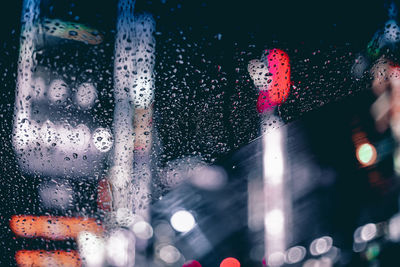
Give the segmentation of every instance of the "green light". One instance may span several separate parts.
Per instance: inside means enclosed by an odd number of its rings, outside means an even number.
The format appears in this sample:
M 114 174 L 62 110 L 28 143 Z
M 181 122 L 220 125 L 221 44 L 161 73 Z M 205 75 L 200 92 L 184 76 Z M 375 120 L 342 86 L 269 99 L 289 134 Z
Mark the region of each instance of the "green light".
M 360 145 L 357 151 L 357 157 L 360 163 L 364 165 L 368 165 L 373 164 L 376 158 L 376 151 L 373 145 L 372 145 L 368 143 L 367 143 Z
M 380 252 L 380 248 L 378 244 L 373 244 L 369 246 L 366 252 L 366 256 L 369 261 L 370 261 L 374 259 L 378 256 Z

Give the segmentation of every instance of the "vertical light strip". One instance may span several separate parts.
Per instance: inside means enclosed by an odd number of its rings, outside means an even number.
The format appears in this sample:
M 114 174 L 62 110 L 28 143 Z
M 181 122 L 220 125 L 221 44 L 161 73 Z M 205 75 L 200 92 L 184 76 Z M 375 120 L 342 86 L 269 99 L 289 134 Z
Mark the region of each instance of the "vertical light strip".
M 115 141 L 114 146 L 113 168 L 109 177 L 113 190 L 113 205 L 116 210 L 123 208 L 131 212 L 133 208 L 132 194 L 133 188 L 132 182 L 133 174 L 134 133 L 133 128 L 134 109 L 130 99 L 130 89 L 133 84 L 135 68 L 134 63 L 134 55 L 132 47 L 134 39 L 134 7 L 135 1 L 125 0 L 120 0 L 118 6 L 118 16 L 115 46 L 114 75 L 114 94 L 115 102 L 114 119 L 113 124 Z M 125 49 L 131 46 L 131 50 Z
M 135 24 L 136 44 L 136 56 L 135 60 L 136 66 L 136 73 L 131 91 L 131 98 L 134 102 L 135 110 L 134 126 L 135 142 L 135 151 L 134 160 L 136 164 L 135 173 L 135 184 L 137 185 L 135 189 L 135 213 L 141 215 L 145 220 L 149 220 L 149 201 L 151 177 L 150 164 L 150 155 L 152 143 L 152 128 L 153 104 L 155 86 L 154 83 L 155 47 L 155 39 L 153 35 L 155 28 L 155 22 L 152 16 L 146 13 L 138 15 Z
M 113 189 L 113 201 L 114 211 L 123 210 L 128 216 L 134 211 L 146 217 L 140 210 L 143 205 L 143 198 L 149 196 L 149 187 L 150 173 L 149 168 L 134 170 L 134 162 L 148 167 L 148 155 L 141 158 L 135 156 L 134 149 L 135 139 L 146 140 L 147 131 L 140 131 L 140 127 L 135 128 L 135 124 L 143 118 L 138 118 L 145 114 L 152 116 L 152 103 L 154 95 L 154 75 L 153 71 L 155 59 L 155 41 L 153 34 L 155 27 L 155 23 L 151 15 L 143 14 L 135 17 L 133 12 L 135 1 L 127 0 L 120 0 L 115 47 L 114 78 L 114 96 L 115 100 L 114 123 L 114 134 L 115 140 L 113 164 L 109 179 Z
M 270 266 L 279 266 L 279 259 L 275 258 L 285 251 L 285 240 L 286 236 L 285 229 L 286 218 L 285 213 L 285 200 L 284 189 L 285 185 L 284 174 L 284 139 L 284 130 L 278 126 L 262 136 L 263 148 L 263 171 L 264 193 L 264 212 L 265 242 L 265 256 Z M 280 120 L 277 116 L 276 121 Z M 273 115 L 265 115 L 268 116 L 275 116 Z
M 16 85 L 16 96 L 14 116 L 14 138 L 13 143 L 16 150 L 24 149 L 29 143 L 29 139 L 32 138 L 30 121 L 31 113 L 32 88 L 33 82 L 32 80 L 33 70 L 35 66 L 34 54 L 35 46 L 34 40 L 38 30 L 39 7 L 40 1 L 38 0 L 25 0 L 23 4 L 22 23 L 18 64 L 18 69 Z

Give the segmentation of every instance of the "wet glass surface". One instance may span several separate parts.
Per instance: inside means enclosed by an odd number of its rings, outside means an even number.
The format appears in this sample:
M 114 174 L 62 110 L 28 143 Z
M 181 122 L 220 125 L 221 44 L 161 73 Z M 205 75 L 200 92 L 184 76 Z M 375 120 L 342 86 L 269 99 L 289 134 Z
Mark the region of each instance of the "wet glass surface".
M 400 32 L 396 2 L 289 2 L 179 1 L 175 0 L 127 1 L 26 0 L 7 3 L 1 12 L 0 63 L 1 98 L 0 105 L 1 160 L 0 215 L 0 265 L 11 266 L 231 266 L 396 266 L 399 243 L 399 127 L 398 118 L 399 40 Z

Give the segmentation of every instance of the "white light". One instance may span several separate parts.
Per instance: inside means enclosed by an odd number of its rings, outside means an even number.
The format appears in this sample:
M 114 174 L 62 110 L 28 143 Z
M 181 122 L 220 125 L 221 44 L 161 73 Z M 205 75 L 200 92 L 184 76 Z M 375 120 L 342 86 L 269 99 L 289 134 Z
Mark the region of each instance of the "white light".
M 75 147 L 79 148 L 80 150 L 85 149 L 88 147 L 90 140 L 90 130 L 87 126 L 83 124 L 79 124 L 73 130 L 72 141 Z
M 171 245 L 167 245 L 165 246 L 164 246 L 160 249 L 159 254 L 160 259 L 167 263 L 167 264 L 171 264 L 175 263 L 180 259 L 181 255 L 177 248 Z
M 187 232 L 193 229 L 195 225 L 195 220 L 192 214 L 189 212 L 185 210 L 181 210 L 174 213 L 171 218 L 170 221 L 171 224 L 174 229 L 179 232 Z
M 400 214 L 397 214 L 391 218 L 389 222 L 389 239 L 393 241 L 394 242 L 399 242 L 400 240 Z
M 109 181 L 111 181 L 112 185 L 117 188 L 127 188 L 130 180 L 129 181 L 130 176 L 131 178 L 129 170 L 126 169 L 121 166 L 115 166 L 111 168 L 110 167 L 109 176 Z
M 252 80 L 253 80 L 254 84 L 256 87 L 261 89 L 266 90 L 268 89 L 268 84 L 270 83 L 271 79 L 270 73 L 267 65 L 269 61 L 262 61 L 258 59 L 254 59 L 249 62 L 248 67 L 248 71 Z
M 133 213 L 133 212 L 126 208 L 118 208 L 115 214 L 115 218 L 119 226 L 120 225 L 127 227 L 133 226 L 135 222 L 142 221 L 143 219 L 142 217 Z
M 87 267 L 94 267 L 103 266 L 105 259 L 105 246 L 104 242 L 102 238 L 92 233 L 88 232 L 82 232 L 78 234 L 78 239 L 79 251 L 82 259 Z
M 202 167 L 194 171 L 194 173 L 191 177 L 191 182 L 198 187 L 203 189 L 210 190 L 217 190 L 223 187 L 225 184 L 227 180 L 227 175 L 224 169 L 220 167 L 214 166 L 205 166 L 207 167 Z
M 310 253 L 315 256 L 323 254 L 327 252 L 331 249 L 333 241 L 331 237 L 327 236 L 325 236 L 314 240 L 313 241 L 310 246 Z
M 317 260 L 318 259 L 310 259 L 305 262 L 302 266 L 305 267 L 332 267 L 333 265 L 332 260 L 328 258 L 324 257 L 321 257 L 321 258 Z
M 263 144 L 263 171 L 264 217 L 265 237 L 264 235 L 265 255 L 268 259 L 271 254 L 278 252 L 282 252 L 286 250 L 285 225 L 287 210 L 290 206 L 286 195 L 285 194 L 284 171 L 284 157 L 285 145 L 283 141 L 284 131 L 280 128 L 273 129 L 266 133 L 266 127 L 261 126 L 264 133 L 265 133 L 262 138 Z M 280 118 L 270 114 L 266 114 L 263 119 L 263 125 L 269 125 L 269 122 L 275 121 L 279 122 Z
M 377 228 L 375 224 L 371 223 L 369 223 L 362 227 L 361 234 L 361 239 L 364 241 L 369 241 L 373 239 L 376 236 L 377 232 Z
M 331 258 L 327 257 L 323 256 L 325 257 L 321 257 L 319 260 L 319 267 L 333 267 L 333 262 Z
M 94 103 L 97 98 L 97 91 L 94 85 L 90 83 L 84 83 L 78 86 L 75 98 L 75 99 L 77 103 L 81 108 L 86 109 L 92 107 Z
M 400 176 L 400 150 L 399 148 L 395 148 L 394 154 L 393 157 L 393 161 L 394 167 L 396 174 Z M 396 132 L 400 133 L 400 128 L 399 131 Z M 400 124 L 398 124 L 399 125 L 400 127 Z M 400 135 L 399 138 L 400 140 Z
M 364 241 L 361 237 L 361 231 L 363 227 L 363 226 L 359 227 L 355 230 L 355 231 L 353 235 L 354 241 L 356 243 L 364 243 Z
M 136 47 L 136 53 L 131 53 L 135 55 L 136 69 L 136 74 L 133 78 L 133 85 L 131 89 L 131 97 L 134 102 L 135 108 L 139 108 L 143 109 L 149 107 L 153 101 L 154 97 L 154 75 L 153 70 L 155 62 L 155 39 L 153 35 L 155 28 L 155 23 L 153 18 L 148 15 L 139 15 L 136 19 L 135 26 L 136 38 L 140 41 Z
M 92 139 L 95 146 L 100 152 L 106 152 L 110 150 L 112 148 L 113 142 L 112 134 L 110 130 L 109 129 L 101 128 L 97 128 L 94 132 L 92 136 Z
M 306 250 L 304 247 L 300 246 L 296 246 L 291 248 L 286 252 L 286 261 L 288 264 L 292 264 L 297 263 L 303 260 L 306 254 Z
M 20 123 L 19 123 L 16 129 L 14 139 L 14 146 L 18 149 L 16 150 L 25 149 L 33 145 L 38 139 L 39 132 L 38 134 L 39 125 L 35 122 L 32 122 L 27 119 Z
M 124 230 L 117 230 L 112 232 L 108 239 L 106 244 L 107 262 L 113 266 L 119 267 L 132 266 L 134 265 L 135 255 L 135 240 L 134 236 L 130 231 Z
M 75 128 L 69 124 L 65 124 L 56 126 L 49 121 L 45 121 L 47 122 L 42 126 L 41 133 L 42 140 L 47 146 L 51 146 L 53 143 L 57 144 L 60 150 L 65 152 L 68 151 L 82 152 L 84 150 L 88 148 L 90 137 L 90 130 L 85 124 L 80 124 Z
M 57 127 L 56 130 L 59 138 L 57 146 L 63 151 L 68 151 L 74 148 L 71 140 L 72 134 L 72 128 L 73 128 L 70 124 L 66 123 L 64 123 L 64 124 L 56 126 Z
M 69 89 L 67 85 L 64 81 L 60 79 L 53 80 L 49 87 L 48 90 L 47 94 L 49 99 L 54 103 L 61 104 L 61 102 L 66 100 L 69 94 Z
M 138 238 L 143 239 L 150 239 L 153 235 L 153 229 L 150 224 L 144 221 L 142 221 L 135 223 L 133 226 L 133 231 Z
M 57 142 L 59 138 L 57 133 L 57 129 L 56 127 L 51 121 L 47 120 L 46 120 L 44 124 L 41 126 L 40 133 L 41 140 L 43 145 L 51 148 L 52 144 L 57 144 Z
M 285 261 L 284 262 L 285 257 L 284 253 L 280 252 L 273 252 L 268 258 L 268 266 L 274 267 L 278 267 L 283 265 Z
M 268 234 L 269 235 L 278 236 L 282 234 L 284 227 L 284 218 L 282 210 L 278 209 L 274 209 L 267 213 L 265 219 L 265 227 Z
M 272 131 L 263 138 L 264 144 L 264 154 L 263 158 L 264 172 L 264 176 L 265 182 L 275 185 L 282 183 L 284 171 L 284 163 L 283 157 L 281 136 L 281 132 L 277 129 Z
M 304 261 L 303 267 L 319 267 L 319 261 L 315 259 L 311 259 L 307 260 L 305 263 Z
M 33 98 L 37 100 L 40 100 L 44 98 L 44 94 L 46 90 L 46 85 L 44 79 L 41 77 L 39 77 L 34 80 L 34 87 Z

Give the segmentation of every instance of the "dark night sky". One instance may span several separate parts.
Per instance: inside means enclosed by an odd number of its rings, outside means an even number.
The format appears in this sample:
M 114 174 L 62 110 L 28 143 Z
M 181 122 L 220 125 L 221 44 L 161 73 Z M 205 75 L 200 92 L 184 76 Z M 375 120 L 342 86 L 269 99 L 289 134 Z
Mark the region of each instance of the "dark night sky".
M 193 0 L 189 1 L 177 0 L 155 0 L 151 1 L 137 0 L 137 7 L 146 9 L 161 17 L 161 20 L 167 24 L 180 26 L 189 25 L 208 26 L 210 30 L 226 33 L 238 39 L 253 31 L 257 39 L 264 39 L 274 35 L 278 38 L 290 41 L 300 40 L 305 41 L 356 42 L 368 40 L 378 26 L 385 22 L 384 1 L 377 0 L 373 1 L 346 1 L 342 0 L 336 1 L 272 1 L 262 0 L 232 1 L 221 0 L 217 1 L 204 1 Z M 5 1 L 0 11 L 1 35 L 1 42 L 9 40 L 11 30 L 17 27 L 21 11 L 21 1 Z M 97 5 L 95 0 L 92 5 Z

